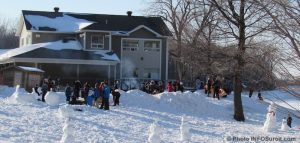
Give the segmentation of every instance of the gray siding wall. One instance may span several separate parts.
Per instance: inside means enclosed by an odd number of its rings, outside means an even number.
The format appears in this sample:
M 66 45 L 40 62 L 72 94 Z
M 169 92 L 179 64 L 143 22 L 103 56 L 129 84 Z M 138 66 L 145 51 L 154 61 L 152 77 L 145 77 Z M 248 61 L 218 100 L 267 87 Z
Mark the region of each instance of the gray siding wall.
M 76 38 L 76 35 L 74 34 L 65 34 L 49 33 L 32 33 L 32 44 L 47 42 L 52 42 L 56 41 L 61 40 L 66 37 L 72 37 Z M 39 37 L 37 36 L 38 34 L 39 36 Z
M 85 36 L 86 36 L 86 43 L 85 48 L 88 50 L 96 50 L 98 49 L 91 49 L 91 36 L 94 35 L 103 35 L 104 37 L 104 50 L 109 50 L 109 37 L 104 35 L 109 35 L 109 33 L 92 32 L 87 32 Z M 103 50 L 101 49 L 100 49 L 99 50 Z
M 112 50 L 118 55 L 121 60 L 121 63 L 123 63 L 123 66 L 126 65 L 126 68 L 138 68 L 139 70 L 139 77 L 137 78 L 143 78 L 144 69 L 147 68 L 160 68 L 161 72 L 161 78 L 162 80 L 166 79 L 166 55 L 167 57 L 166 50 L 166 44 L 167 39 L 165 38 L 160 38 L 156 37 L 156 35 L 146 29 L 142 28 L 134 32 L 129 36 L 124 37 L 118 36 L 113 36 L 112 39 Z M 137 38 L 141 42 L 139 44 L 140 48 L 136 51 L 123 51 L 122 55 L 121 56 L 122 40 L 128 38 L 133 38 L 133 39 Z M 154 52 L 149 51 L 145 52 L 143 47 L 144 47 L 143 39 L 144 40 L 148 40 L 146 39 L 161 40 L 161 53 L 152 51 Z M 117 66 L 117 79 L 119 79 L 121 74 L 120 66 Z M 161 64 L 160 62 L 161 59 Z
M 167 79 L 167 71 L 166 67 L 167 63 L 167 51 L 168 53 L 167 48 L 167 38 L 163 38 L 165 39 L 162 39 L 162 49 L 161 60 L 162 58 L 161 67 L 161 79 L 163 80 Z
M 116 36 L 112 36 L 112 51 L 117 54 L 117 55 L 120 59 L 121 61 L 121 38 L 123 37 Z M 120 79 L 120 64 L 117 64 L 116 71 L 116 78 L 119 79 Z

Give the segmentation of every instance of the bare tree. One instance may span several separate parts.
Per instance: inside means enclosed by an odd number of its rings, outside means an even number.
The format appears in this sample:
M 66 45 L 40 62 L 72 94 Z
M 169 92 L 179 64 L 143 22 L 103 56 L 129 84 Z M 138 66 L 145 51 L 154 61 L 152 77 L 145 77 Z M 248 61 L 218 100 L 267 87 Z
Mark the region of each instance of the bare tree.
M 223 23 L 228 25 L 222 25 L 224 30 L 223 33 L 232 36 L 236 40 L 237 44 L 237 51 L 234 57 L 236 63 L 234 69 L 234 118 L 238 121 L 243 121 L 245 120 L 242 103 L 241 97 L 242 87 L 242 80 L 243 72 L 242 72 L 246 62 L 245 58 L 245 54 L 247 46 L 247 40 L 259 35 L 268 28 L 268 21 L 265 21 L 267 13 L 263 12 L 259 5 L 255 2 L 250 0 L 224 0 L 226 1 L 218 0 L 211 0 L 211 2 L 218 10 L 224 19 Z
M 173 59 L 177 62 L 178 65 L 176 71 L 177 69 L 179 79 L 181 80 L 183 75 L 184 60 L 182 55 L 184 31 L 186 27 L 196 16 L 197 5 L 195 4 L 196 0 L 154 0 L 151 4 L 149 10 L 152 14 L 157 15 L 162 17 L 164 21 L 166 21 L 168 26 L 170 27 L 173 34 L 173 40 L 175 41 L 176 45 L 176 50 L 173 50 L 173 53 L 170 54 L 173 55 Z
M 14 48 L 18 47 L 19 40 L 18 39 L 15 35 L 16 31 L 16 26 L 15 22 L 7 19 L 2 18 L 4 19 L 0 19 L 0 48 Z

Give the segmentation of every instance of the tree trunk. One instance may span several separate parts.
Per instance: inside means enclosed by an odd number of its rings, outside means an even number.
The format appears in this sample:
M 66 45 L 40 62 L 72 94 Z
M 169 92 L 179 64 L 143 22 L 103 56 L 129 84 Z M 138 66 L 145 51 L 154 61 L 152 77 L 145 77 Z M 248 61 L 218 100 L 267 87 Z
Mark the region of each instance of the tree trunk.
M 237 63 L 235 71 L 234 84 L 234 119 L 238 121 L 244 121 L 245 119 L 243 111 L 242 100 L 241 101 L 242 83 L 242 79 L 241 81 L 242 75 L 242 70 L 244 66 L 245 62 L 244 61 L 245 45 L 246 38 L 245 33 L 246 25 L 245 27 L 244 10 L 245 2 L 246 1 L 242 0 L 241 3 L 239 21 L 238 19 L 239 31 L 239 36 L 238 51 L 236 57 Z

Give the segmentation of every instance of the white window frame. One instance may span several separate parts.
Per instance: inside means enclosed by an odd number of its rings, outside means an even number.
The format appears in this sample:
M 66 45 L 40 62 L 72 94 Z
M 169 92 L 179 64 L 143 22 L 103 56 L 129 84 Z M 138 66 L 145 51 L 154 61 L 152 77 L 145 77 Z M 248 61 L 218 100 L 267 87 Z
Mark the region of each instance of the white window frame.
M 104 49 L 104 39 L 105 41 L 104 37 L 106 36 L 102 35 L 91 35 L 91 46 L 90 44 L 91 49 Z M 100 41 L 101 37 L 102 37 L 103 42 L 101 43 L 93 43 L 93 37 L 98 37 Z M 98 47 L 101 46 L 102 46 L 102 48 Z M 93 47 L 93 45 L 95 46 L 97 47 Z
M 129 51 L 133 52 L 138 51 L 138 50 L 140 47 L 140 40 L 134 39 L 126 39 L 122 40 L 122 41 L 121 45 L 122 43 L 122 50 L 125 51 Z M 137 41 L 138 45 L 137 47 L 124 47 L 124 42 L 126 41 Z
M 145 52 L 160 52 L 161 48 L 161 41 L 159 40 L 144 40 L 143 43 L 144 41 L 144 46 L 143 47 Z M 153 47 L 153 44 L 152 47 L 145 47 L 145 43 L 147 42 L 158 42 L 158 47 L 156 48 Z

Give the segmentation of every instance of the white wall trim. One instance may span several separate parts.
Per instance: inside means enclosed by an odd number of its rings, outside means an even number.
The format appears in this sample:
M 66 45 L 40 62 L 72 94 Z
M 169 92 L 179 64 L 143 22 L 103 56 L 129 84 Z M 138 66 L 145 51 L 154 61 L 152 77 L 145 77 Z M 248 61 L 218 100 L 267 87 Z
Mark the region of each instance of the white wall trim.
M 149 31 L 156 35 L 157 37 L 161 37 L 163 35 L 161 35 L 150 28 L 144 25 L 140 25 L 138 26 L 132 30 L 127 33 L 130 34 L 142 28 L 144 28 Z

